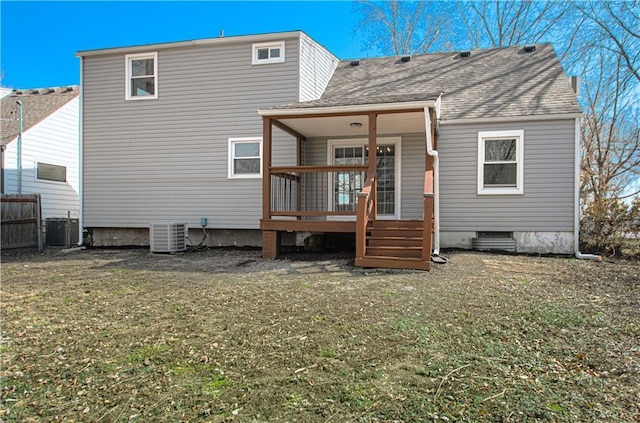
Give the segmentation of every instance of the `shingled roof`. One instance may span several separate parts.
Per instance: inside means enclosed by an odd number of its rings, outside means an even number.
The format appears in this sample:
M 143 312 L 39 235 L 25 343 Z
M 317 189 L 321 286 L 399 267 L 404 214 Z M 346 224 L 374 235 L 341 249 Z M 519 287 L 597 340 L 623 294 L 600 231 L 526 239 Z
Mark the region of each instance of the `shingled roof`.
M 17 138 L 19 131 L 19 107 L 16 102 L 19 100 L 23 103 L 23 132 L 27 130 L 43 120 L 64 105 L 79 95 L 79 91 L 78 86 L 69 86 L 67 87 L 46 88 L 30 90 L 15 90 L 11 93 L 0 100 L 0 108 L 1 120 L 0 133 L 1 145 L 5 145 Z
M 534 51 L 527 52 L 521 47 L 514 47 L 472 50 L 469 57 L 462 57 L 459 52 L 437 53 L 412 56 L 408 61 L 398 57 L 377 58 L 360 60 L 358 65 L 353 66 L 351 61 L 340 61 L 325 91 L 319 100 L 295 103 L 275 107 L 275 109 L 296 109 L 436 100 L 442 92 L 441 116 L 443 120 L 497 117 L 582 113 L 570 83 L 562 68 L 551 44 L 537 44 Z

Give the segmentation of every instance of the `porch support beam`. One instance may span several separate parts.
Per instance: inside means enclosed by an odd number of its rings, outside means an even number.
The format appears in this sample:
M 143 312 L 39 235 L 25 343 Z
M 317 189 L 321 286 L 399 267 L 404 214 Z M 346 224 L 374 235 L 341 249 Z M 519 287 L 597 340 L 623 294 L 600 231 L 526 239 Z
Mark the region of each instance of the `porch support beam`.
M 272 120 L 273 125 L 292 136 L 303 141 L 306 141 L 306 137 L 288 126 L 283 123 L 278 121 L 278 120 L 273 119 L 275 120 Z
M 321 118 L 328 117 L 351 116 L 366 116 L 372 113 L 379 114 L 415 113 L 423 113 L 425 108 L 407 108 L 409 109 L 387 110 L 380 110 L 373 112 L 365 111 L 343 112 L 323 112 L 303 114 L 280 115 L 268 116 L 274 120 L 281 120 L 305 118 Z
M 296 136 L 296 166 L 302 166 L 302 142 L 307 139 L 301 136 Z M 302 188 L 301 179 L 299 176 L 296 185 L 296 211 L 302 211 Z M 297 216 L 296 219 L 301 220 L 302 216 Z
M 377 142 L 377 113 L 368 113 L 369 122 L 368 145 L 369 150 L 368 153 L 368 177 L 375 174 L 377 162 L 376 152 Z
M 369 125 L 368 144 L 369 148 L 368 157 L 368 164 L 367 179 L 368 179 L 376 175 L 377 167 L 377 112 L 373 112 L 368 114 L 369 120 Z M 370 217 L 373 221 L 377 220 L 377 180 L 374 181 L 370 194 L 373 200 L 373 209 Z
M 262 179 L 263 183 L 262 198 L 262 218 L 267 221 L 270 217 L 271 197 L 271 177 L 270 172 L 272 160 L 272 119 L 268 117 L 263 117 L 263 160 Z
M 356 233 L 356 221 L 352 220 L 346 221 L 308 220 L 279 220 L 262 220 L 260 223 L 260 227 L 262 231 L 301 232 L 313 232 L 336 233 Z M 264 239 L 263 241 L 263 249 L 264 247 Z
M 281 236 L 279 231 L 263 230 L 262 233 L 262 259 L 274 259 L 278 257 L 280 248 Z

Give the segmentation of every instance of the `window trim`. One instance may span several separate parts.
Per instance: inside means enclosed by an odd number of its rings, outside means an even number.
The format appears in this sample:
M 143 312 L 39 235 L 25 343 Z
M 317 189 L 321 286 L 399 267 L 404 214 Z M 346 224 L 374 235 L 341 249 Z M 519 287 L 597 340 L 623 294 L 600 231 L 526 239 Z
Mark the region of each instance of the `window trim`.
M 45 162 L 35 161 L 35 180 L 39 182 L 53 183 L 62 184 L 68 184 L 68 174 L 67 170 L 68 170 L 67 166 L 54 164 Z M 64 168 L 64 181 L 57 180 L 51 179 L 40 178 L 38 175 L 39 171 L 39 167 L 41 164 L 49 166 L 59 167 L 60 168 Z
M 523 188 L 524 182 L 524 130 L 506 130 L 502 131 L 482 131 L 478 132 L 478 161 L 477 184 L 477 195 L 522 195 L 524 192 Z M 516 177 L 516 187 L 485 187 L 484 184 L 485 144 L 485 140 L 504 139 L 512 139 L 516 138 L 516 164 L 517 168 Z
M 146 53 L 129 54 L 125 55 L 125 100 L 149 100 L 158 98 L 158 52 L 148 52 Z M 131 64 L 132 60 L 141 59 L 150 59 L 150 58 L 154 60 L 154 95 L 146 96 L 131 96 Z
M 256 65 L 276 63 L 281 63 L 285 62 L 285 41 L 277 41 L 273 42 L 269 42 L 257 43 L 252 44 L 252 65 Z M 280 49 L 280 56 L 276 58 L 258 59 L 258 50 L 264 48 L 268 48 L 269 50 L 276 47 Z
M 237 137 L 235 138 L 228 138 L 228 179 L 261 179 L 263 175 L 263 137 Z M 234 174 L 234 162 L 235 144 L 246 143 L 254 143 L 259 141 L 260 149 L 260 153 L 259 157 L 260 161 L 259 173 L 245 174 Z M 249 160 L 249 156 L 244 158 Z M 251 157 L 250 158 L 254 159 L 257 157 Z

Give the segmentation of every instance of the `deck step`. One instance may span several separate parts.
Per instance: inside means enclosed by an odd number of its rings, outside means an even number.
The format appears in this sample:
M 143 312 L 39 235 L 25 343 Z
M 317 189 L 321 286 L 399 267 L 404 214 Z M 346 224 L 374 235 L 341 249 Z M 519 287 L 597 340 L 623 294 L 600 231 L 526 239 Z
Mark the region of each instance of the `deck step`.
M 423 261 L 417 258 L 403 258 L 384 256 L 373 256 L 367 255 L 364 257 L 355 259 L 355 265 L 359 267 L 382 268 L 407 269 L 416 270 L 423 270 L 427 271 L 430 270 L 430 261 Z
M 355 265 L 361 267 L 426 270 L 430 270 L 430 260 L 422 261 L 423 232 L 424 222 L 420 220 L 377 220 L 369 223 L 367 230 L 365 253 L 364 257 L 356 258 Z
M 387 228 L 400 228 L 423 229 L 423 220 L 377 220 L 371 223 L 371 228 L 378 228 L 382 229 Z
M 366 251 L 366 256 L 384 256 L 398 258 L 418 258 L 418 259 L 422 257 L 422 247 L 390 246 L 367 246 Z
M 422 229 L 404 228 L 369 228 L 369 232 L 371 237 L 384 238 L 392 237 L 397 238 L 421 238 L 423 234 Z
M 369 236 L 367 239 L 367 245 L 373 247 L 373 246 L 380 247 L 384 246 L 403 247 L 422 247 L 422 237 L 380 237 Z

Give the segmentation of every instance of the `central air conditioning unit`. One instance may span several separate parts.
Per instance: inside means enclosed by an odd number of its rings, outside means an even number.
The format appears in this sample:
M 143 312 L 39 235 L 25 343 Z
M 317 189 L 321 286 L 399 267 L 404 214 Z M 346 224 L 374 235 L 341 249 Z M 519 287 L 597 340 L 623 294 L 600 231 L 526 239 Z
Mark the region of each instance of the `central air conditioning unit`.
M 152 253 L 172 253 L 184 251 L 186 250 L 187 223 L 150 223 L 150 249 Z

